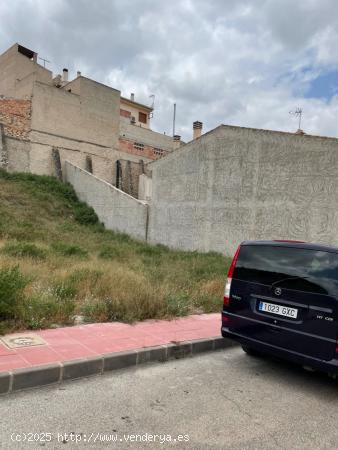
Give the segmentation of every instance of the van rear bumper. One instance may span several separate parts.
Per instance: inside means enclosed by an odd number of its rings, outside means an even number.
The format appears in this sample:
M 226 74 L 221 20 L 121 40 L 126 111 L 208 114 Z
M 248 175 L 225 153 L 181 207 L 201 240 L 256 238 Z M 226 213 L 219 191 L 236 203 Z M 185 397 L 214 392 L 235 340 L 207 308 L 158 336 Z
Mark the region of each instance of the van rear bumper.
M 221 331 L 223 337 L 232 339 L 257 351 L 282 358 L 304 366 L 308 366 L 318 370 L 332 374 L 338 374 L 338 359 L 323 360 L 312 357 L 276 346 L 242 335 L 238 333 L 231 332 L 227 327 L 222 326 Z

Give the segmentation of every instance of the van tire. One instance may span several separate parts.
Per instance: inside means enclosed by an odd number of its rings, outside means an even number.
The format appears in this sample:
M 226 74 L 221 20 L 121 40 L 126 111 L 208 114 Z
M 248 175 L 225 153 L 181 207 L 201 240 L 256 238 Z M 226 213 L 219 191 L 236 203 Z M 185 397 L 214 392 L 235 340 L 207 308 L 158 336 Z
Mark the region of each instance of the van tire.
M 247 355 L 256 357 L 260 356 L 260 352 L 257 351 L 252 348 L 245 345 L 242 345 L 242 348 L 243 350 Z

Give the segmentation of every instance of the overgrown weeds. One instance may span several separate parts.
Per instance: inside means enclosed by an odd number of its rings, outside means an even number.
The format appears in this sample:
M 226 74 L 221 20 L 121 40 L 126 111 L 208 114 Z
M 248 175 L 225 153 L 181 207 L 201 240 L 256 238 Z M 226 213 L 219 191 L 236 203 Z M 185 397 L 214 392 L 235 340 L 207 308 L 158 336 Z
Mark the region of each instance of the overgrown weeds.
M 230 260 L 216 253 L 174 251 L 162 245 L 153 246 L 134 240 L 127 235 L 105 230 L 93 210 L 78 200 L 72 187 L 53 178 L 28 174 L 9 174 L 0 170 L 0 333 L 20 328 L 46 328 L 52 325 L 72 324 L 74 315 L 83 315 L 86 321 L 123 321 L 130 322 L 152 318 L 169 318 L 194 313 L 219 311 L 221 307 L 224 280 Z

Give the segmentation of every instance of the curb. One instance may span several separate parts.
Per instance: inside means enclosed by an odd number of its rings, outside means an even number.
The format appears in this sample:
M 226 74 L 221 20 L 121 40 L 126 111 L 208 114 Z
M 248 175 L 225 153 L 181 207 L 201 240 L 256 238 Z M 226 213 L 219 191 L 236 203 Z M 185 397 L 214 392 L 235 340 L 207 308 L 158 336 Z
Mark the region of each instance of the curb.
M 170 360 L 190 357 L 203 352 L 214 351 L 234 346 L 237 344 L 229 339 L 217 336 L 217 337 L 194 340 L 190 341 L 174 342 L 169 344 L 143 348 L 139 349 L 105 354 L 95 357 L 91 357 L 56 363 L 14 370 L 0 373 L 0 395 L 3 395 L 27 389 L 54 384 L 58 384 L 64 381 L 102 374 L 111 371 L 140 365 L 151 362 L 164 362 Z

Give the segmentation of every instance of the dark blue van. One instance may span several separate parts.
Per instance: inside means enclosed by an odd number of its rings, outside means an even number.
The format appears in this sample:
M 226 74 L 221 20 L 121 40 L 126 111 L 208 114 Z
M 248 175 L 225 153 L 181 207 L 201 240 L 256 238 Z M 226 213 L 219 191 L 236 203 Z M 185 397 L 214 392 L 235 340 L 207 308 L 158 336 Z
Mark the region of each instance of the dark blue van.
M 265 353 L 291 360 L 304 366 L 325 371 L 332 374 L 338 374 L 338 346 L 337 342 L 338 324 L 338 248 L 295 241 L 245 241 L 238 248 L 231 264 L 225 289 L 222 317 L 222 337 L 231 338 L 239 342 L 248 354 Z

